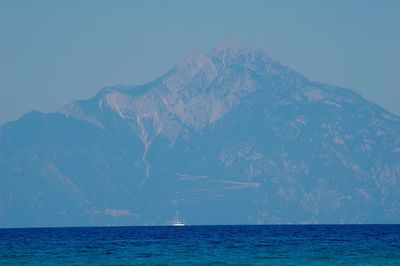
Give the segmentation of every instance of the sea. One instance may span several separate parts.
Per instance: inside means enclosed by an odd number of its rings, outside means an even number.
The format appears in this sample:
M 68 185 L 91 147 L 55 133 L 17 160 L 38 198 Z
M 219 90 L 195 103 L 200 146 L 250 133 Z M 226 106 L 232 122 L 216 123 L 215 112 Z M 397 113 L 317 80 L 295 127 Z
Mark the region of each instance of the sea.
M 0 229 L 0 265 L 379 265 L 400 265 L 400 225 L 240 225 L 236 226 L 192 226 L 174 227 L 170 226 L 104 227 L 42 228 L 8 229 Z

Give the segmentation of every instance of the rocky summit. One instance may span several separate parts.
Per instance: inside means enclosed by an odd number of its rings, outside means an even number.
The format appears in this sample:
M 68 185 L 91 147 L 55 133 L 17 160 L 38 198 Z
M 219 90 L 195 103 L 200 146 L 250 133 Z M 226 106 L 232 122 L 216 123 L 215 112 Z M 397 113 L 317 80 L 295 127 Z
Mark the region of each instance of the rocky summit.
M 177 208 L 182 220 L 188 224 L 349 223 L 400 223 L 400 118 L 350 90 L 309 80 L 305 76 L 273 59 L 261 50 L 247 47 L 231 41 L 225 41 L 208 53 L 196 51 L 191 53 L 163 76 L 144 85 L 107 87 L 101 90 L 91 99 L 73 102 L 52 113 L 31 112 L 0 127 L 0 227 L 119 225 L 167 225 L 172 223 Z

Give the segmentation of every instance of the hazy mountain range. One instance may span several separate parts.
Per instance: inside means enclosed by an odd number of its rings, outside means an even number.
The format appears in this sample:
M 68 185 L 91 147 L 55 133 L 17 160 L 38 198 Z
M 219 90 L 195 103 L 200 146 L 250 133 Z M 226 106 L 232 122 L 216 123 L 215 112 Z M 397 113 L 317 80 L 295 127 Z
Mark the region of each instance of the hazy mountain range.
M 227 41 L 222 43 L 209 53 L 192 52 L 163 76 L 149 83 L 138 86 L 116 86 L 103 89 L 90 99 L 74 102 L 53 113 L 30 112 L 0 128 L 0 227 L 36 226 L 115 225 L 159 225 L 170 224 L 178 207 L 182 219 L 191 224 L 318 223 L 400 223 L 400 118 L 350 90 L 313 81 L 275 60 L 262 51 Z

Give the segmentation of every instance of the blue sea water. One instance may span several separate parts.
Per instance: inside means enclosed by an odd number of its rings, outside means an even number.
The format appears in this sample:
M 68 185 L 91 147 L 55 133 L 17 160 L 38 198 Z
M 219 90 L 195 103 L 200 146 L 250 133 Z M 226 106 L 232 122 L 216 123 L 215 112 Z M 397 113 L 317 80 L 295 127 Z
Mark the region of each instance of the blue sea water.
M 56 228 L 0 229 L 0 265 L 400 265 L 400 225 L 249 225 L 238 226 L 137 227 Z

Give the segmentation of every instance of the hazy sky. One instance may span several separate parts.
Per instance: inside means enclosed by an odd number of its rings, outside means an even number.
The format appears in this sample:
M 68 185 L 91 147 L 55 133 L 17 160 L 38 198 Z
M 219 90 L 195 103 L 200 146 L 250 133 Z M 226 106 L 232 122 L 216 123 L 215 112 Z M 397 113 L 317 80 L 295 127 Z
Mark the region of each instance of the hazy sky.
M 153 80 L 167 71 L 192 49 L 211 50 L 225 35 L 232 35 L 244 42 L 263 49 L 271 56 L 306 75 L 310 79 L 357 90 L 368 99 L 377 103 L 395 113 L 400 115 L 400 1 L 347 1 L 277 1 L 127 1 L 39 1 L 0 0 L 0 124 L 16 119 L 22 114 L 31 110 L 51 111 L 71 101 L 90 97 L 103 87 L 121 84 L 139 84 Z

